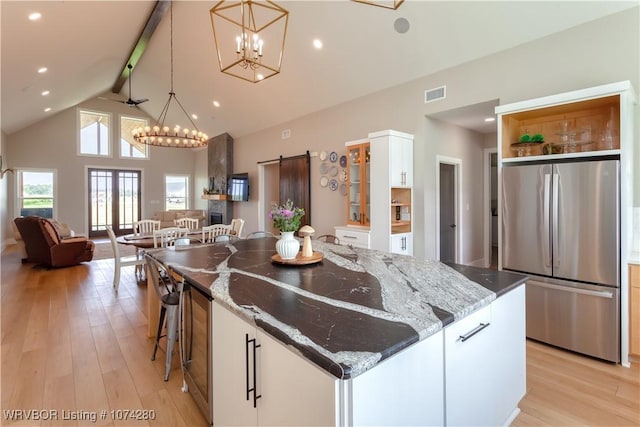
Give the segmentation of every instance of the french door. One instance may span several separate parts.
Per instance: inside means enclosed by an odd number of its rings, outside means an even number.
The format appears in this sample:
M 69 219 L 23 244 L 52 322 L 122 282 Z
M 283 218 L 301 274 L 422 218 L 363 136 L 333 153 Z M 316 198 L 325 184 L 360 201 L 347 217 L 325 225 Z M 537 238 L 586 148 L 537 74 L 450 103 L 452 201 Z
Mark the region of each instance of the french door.
M 141 171 L 134 170 L 101 169 L 91 168 L 88 171 L 89 213 L 89 237 L 95 237 L 106 236 L 106 225 L 110 225 L 117 235 L 133 232 L 133 224 L 141 218 Z

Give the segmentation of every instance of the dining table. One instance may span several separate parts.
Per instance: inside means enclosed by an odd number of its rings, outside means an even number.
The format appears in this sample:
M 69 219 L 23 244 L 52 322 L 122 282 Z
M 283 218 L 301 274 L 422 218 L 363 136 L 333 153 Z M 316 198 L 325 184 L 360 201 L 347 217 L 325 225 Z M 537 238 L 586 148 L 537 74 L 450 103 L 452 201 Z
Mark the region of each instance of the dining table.
M 160 303 L 153 288 L 155 284 L 149 283 L 151 275 L 145 274 L 147 281 L 147 314 L 148 324 L 147 333 L 148 337 L 154 337 L 156 334 L 156 329 L 159 319 L 159 311 Z M 132 233 L 119 236 L 116 237 L 116 242 L 124 245 L 135 246 L 137 251 L 141 250 L 145 252 L 156 249 L 154 245 L 153 233 Z M 202 234 L 202 229 L 196 229 L 188 231 L 187 237 L 192 244 L 201 244 Z

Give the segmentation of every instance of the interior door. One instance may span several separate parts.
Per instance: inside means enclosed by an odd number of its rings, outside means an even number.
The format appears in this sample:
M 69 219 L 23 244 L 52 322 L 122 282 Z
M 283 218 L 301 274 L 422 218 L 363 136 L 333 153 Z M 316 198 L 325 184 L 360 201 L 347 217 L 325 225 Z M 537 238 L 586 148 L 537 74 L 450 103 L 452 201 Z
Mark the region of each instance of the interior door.
M 97 169 L 92 168 L 88 170 L 89 177 L 88 181 L 89 203 L 88 211 L 89 215 L 89 237 L 106 236 L 106 225 L 110 225 L 116 235 L 124 234 L 133 230 L 133 224 L 141 218 L 141 171 L 131 170 Z
M 280 158 L 279 167 L 280 188 L 279 193 L 280 199 L 280 203 L 285 203 L 289 198 L 293 201 L 295 206 L 302 207 L 305 211 L 305 215 L 302 217 L 300 227 L 311 224 L 311 207 L 310 202 L 311 198 L 310 191 L 310 156 L 308 151 L 305 155 L 284 158 Z
M 439 190 L 440 198 L 439 202 L 440 208 L 440 261 L 445 262 L 455 262 L 456 234 L 455 195 L 455 165 L 450 164 L 440 163 L 440 185 Z

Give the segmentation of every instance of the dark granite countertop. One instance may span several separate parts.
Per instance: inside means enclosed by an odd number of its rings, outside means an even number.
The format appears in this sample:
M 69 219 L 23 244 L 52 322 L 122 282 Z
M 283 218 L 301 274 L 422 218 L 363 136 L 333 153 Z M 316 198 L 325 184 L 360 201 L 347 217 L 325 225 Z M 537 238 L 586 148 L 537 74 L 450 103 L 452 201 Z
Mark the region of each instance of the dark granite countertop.
M 362 373 L 401 350 L 436 333 L 445 326 L 490 303 L 498 296 L 523 282 L 526 276 L 452 264 L 448 266 L 437 261 L 313 241 L 314 249 L 325 256 L 321 263 L 304 266 L 281 265 L 272 263 L 276 239 L 264 238 L 209 245 L 194 246 L 186 250 L 162 249 L 150 251 L 153 256 L 179 273 L 192 285 L 211 295 L 213 299 L 251 322 L 338 378 L 347 379 Z

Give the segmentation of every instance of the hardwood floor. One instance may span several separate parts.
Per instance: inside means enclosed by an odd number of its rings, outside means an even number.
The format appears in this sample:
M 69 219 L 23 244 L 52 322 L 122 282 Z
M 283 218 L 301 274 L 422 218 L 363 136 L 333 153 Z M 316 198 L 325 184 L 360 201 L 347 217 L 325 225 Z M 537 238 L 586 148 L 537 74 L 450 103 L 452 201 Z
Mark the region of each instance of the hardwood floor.
M 142 426 L 206 426 L 205 421 L 189 394 L 182 393 L 178 358 L 174 356 L 174 367 L 168 382 L 163 381 L 164 354 L 160 353 L 154 363 L 150 359 L 154 341 L 146 337 L 146 319 L 145 315 L 146 285 L 136 283 L 132 266 L 123 269 L 119 291 L 116 296 L 111 287 L 113 264 L 111 260 L 100 260 L 74 267 L 54 270 L 34 268 L 31 264 L 22 265 L 13 246 L 3 252 L 1 260 L 1 414 L 0 425 L 55 426 L 93 426 L 97 425 Z M 591 425 L 596 426 L 640 425 L 640 367 L 636 364 L 630 369 L 581 356 L 529 341 L 527 345 L 527 394 L 520 404 L 522 411 L 512 426 L 546 425 L 563 426 Z M 58 420 L 9 420 L 7 410 L 58 410 Z M 155 411 L 155 420 L 115 420 L 110 412 L 129 409 Z M 85 417 L 80 420 L 63 420 L 63 409 L 68 416 Z M 86 416 L 94 410 L 98 419 L 94 423 Z M 101 419 L 103 409 L 107 417 Z
M 206 422 L 189 394 L 183 393 L 178 357 L 173 358 L 174 364 L 169 381 L 164 383 L 164 353 L 160 351 L 154 363 L 150 359 L 154 341 L 146 337 L 146 284 L 136 284 L 133 267 L 123 269 L 118 295 L 112 289 L 113 260 L 100 260 L 69 268 L 50 270 L 35 268 L 30 264 L 21 265 L 19 255 L 10 247 L 2 254 L 1 275 L 1 326 L 2 348 L 1 399 L 2 413 L 0 425 L 46 426 L 50 425 L 79 426 L 111 425 L 130 426 L 207 426 Z M 58 410 L 57 419 L 11 421 L 6 410 Z M 144 409 L 155 415 L 155 420 L 113 419 L 111 411 Z M 89 415 L 92 411 L 98 413 L 96 422 L 91 421 Z M 63 420 L 75 414 L 80 420 Z M 100 416 L 104 409 L 105 419 Z

